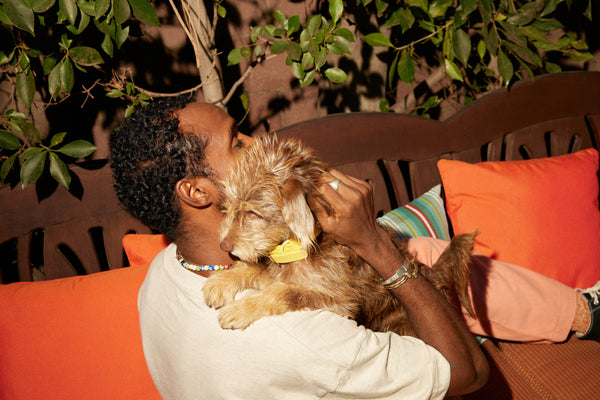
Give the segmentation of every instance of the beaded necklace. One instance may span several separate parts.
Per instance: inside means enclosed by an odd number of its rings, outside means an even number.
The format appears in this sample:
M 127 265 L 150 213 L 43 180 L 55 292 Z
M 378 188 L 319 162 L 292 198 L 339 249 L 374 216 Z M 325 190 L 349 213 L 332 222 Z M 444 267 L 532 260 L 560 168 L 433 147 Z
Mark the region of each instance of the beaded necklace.
M 176 256 L 180 264 L 185 268 L 189 270 L 198 272 L 203 271 L 212 271 L 227 270 L 231 268 L 233 264 L 225 265 L 198 265 L 187 262 L 178 250 Z

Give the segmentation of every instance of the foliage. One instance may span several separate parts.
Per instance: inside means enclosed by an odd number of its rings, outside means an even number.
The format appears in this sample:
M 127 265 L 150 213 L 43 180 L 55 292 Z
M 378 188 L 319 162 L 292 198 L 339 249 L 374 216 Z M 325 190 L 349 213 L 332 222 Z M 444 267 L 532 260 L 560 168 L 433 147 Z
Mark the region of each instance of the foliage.
M 40 94 L 43 102 L 47 105 L 55 104 L 68 96 L 74 89 L 77 74 L 86 74 L 90 68 L 97 68 L 104 63 L 103 55 L 110 57 L 121 47 L 129 35 L 131 27 L 139 21 L 148 25 L 159 25 L 154 8 L 145 0 L 1 0 L 0 5 L 0 66 L 4 66 L 3 78 L 13 80 L 16 90 L 16 95 L 28 110 L 33 106 L 36 92 Z M 5 130 L 0 131 L 0 146 L 3 150 L 0 178 L 3 182 L 12 168 L 20 168 L 20 180 L 23 187 L 36 181 L 41 175 L 48 163 L 50 175 L 59 183 L 68 189 L 71 178 L 67 166 L 60 156 L 75 158 L 86 157 L 97 148 L 87 141 L 78 140 L 64 144 L 65 132 L 53 135 L 48 145 L 44 145 L 39 133 L 24 113 L 16 112 L 15 107 L 7 111 L 0 119 L 0 124 Z
M 303 27 L 297 14 L 288 18 L 276 9 L 275 18 L 282 28 L 271 25 L 253 27 L 251 34 L 252 44 L 232 50 L 229 54 L 229 64 L 238 64 L 243 57 L 249 60 L 262 56 L 287 52 L 287 63 L 302 86 L 310 85 L 316 72 L 324 72 L 325 77 L 333 82 L 344 82 L 347 78 L 345 71 L 327 66 L 328 56 L 350 54 L 350 43 L 360 39 L 371 46 L 388 48 L 390 54 L 387 80 L 390 88 L 398 79 L 412 85 L 418 68 L 424 65 L 441 67 L 455 82 L 459 82 L 475 93 L 486 91 L 490 83 L 498 82 L 506 86 L 526 75 L 531 77 L 546 72 L 559 72 L 562 66 L 553 61 L 557 55 L 576 61 L 586 61 L 592 57 L 585 42 L 571 32 L 567 32 L 560 18 L 563 14 L 581 14 L 591 22 L 591 0 L 542 0 L 538 1 L 516 0 L 356 0 L 356 7 L 349 7 L 345 12 L 343 0 L 330 0 L 329 5 L 329 16 L 315 15 L 309 17 Z M 343 13 L 350 26 L 354 25 L 352 12 L 369 12 L 377 18 L 378 30 L 361 36 L 359 25 L 356 35 L 350 30 L 341 26 L 340 17 Z M 384 98 L 381 103 L 382 111 L 389 110 L 389 102 Z M 435 106 L 436 101 L 429 98 L 425 100 L 425 107 Z
M 224 106 L 256 64 L 272 57 L 285 55 L 287 64 L 302 88 L 324 78 L 337 85 L 348 81 L 350 72 L 337 62 L 346 57 L 351 58 L 353 49 L 360 43 L 366 44 L 387 62 L 387 85 L 391 94 L 399 81 L 414 85 L 416 72 L 422 69 L 443 69 L 453 85 L 464 89 L 473 96 L 501 84 L 507 86 L 521 78 L 562 69 L 558 60 L 566 58 L 580 62 L 590 58 L 586 43 L 564 23 L 582 17 L 591 21 L 591 0 L 335 0 L 330 0 L 304 20 L 299 15 L 287 16 L 279 10 L 273 10 L 272 23 L 251 27 L 248 44 L 231 50 L 227 58 L 229 68 L 246 59 L 248 67 L 226 96 L 222 95 L 223 75 L 184 92 L 203 90 L 208 100 Z M 152 5 L 146 0 L 0 0 L 0 66 L 3 80 L 9 80 L 14 84 L 13 105 L 0 119 L 0 178 L 3 182 L 11 171 L 19 170 L 22 187 L 35 182 L 46 169 L 57 182 L 69 188 L 70 174 L 65 160 L 87 156 L 96 148 L 87 141 L 65 142 L 65 132 L 53 134 L 49 140 L 44 140 L 25 112 L 20 112 L 17 98 L 28 110 L 41 101 L 45 107 L 64 101 L 76 89 L 89 93 L 90 88 L 82 87 L 82 78 L 97 70 L 109 77 L 112 72 L 107 64 L 140 24 L 158 27 L 159 21 Z M 227 10 L 220 0 L 210 0 L 195 2 L 169 0 L 173 12 L 182 25 L 194 48 L 197 67 L 203 69 L 201 54 L 207 55 L 211 69 L 218 65 L 218 54 L 229 49 L 217 49 L 215 42 L 217 20 L 227 21 Z M 128 99 L 127 116 L 137 107 L 162 94 L 145 91 L 119 77 L 110 77 L 99 84 L 107 87 L 107 97 Z M 438 103 L 437 97 L 431 94 L 414 107 L 413 113 L 426 116 Z M 380 99 L 381 111 L 393 111 L 394 94 Z M 212 101 L 205 85 L 221 85 Z M 247 111 L 248 97 L 242 93 L 241 102 Z M 212 5 L 213 11 L 210 19 L 205 5 Z

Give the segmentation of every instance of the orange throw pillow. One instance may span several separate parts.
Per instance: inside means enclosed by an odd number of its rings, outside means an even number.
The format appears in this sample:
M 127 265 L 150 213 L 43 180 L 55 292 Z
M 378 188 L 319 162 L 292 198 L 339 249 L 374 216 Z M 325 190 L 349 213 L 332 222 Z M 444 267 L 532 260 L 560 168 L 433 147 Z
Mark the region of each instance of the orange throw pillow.
M 438 165 L 446 196 L 446 209 L 456 234 L 468 232 L 479 229 L 475 250 L 487 256 L 531 269 L 573 287 L 586 288 L 593 286 L 600 278 L 600 213 L 598 199 L 598 152 L 594 149 L 588 149 L 562 156 L 520 161 L 486 162 L 473 164 L 452 160 L 439 160 Z
M 126 234 L 121 241 L 130 264 L 133 267 L 139 266 L 148 267 L 154 258 L 159 252 L 170 244 L 170 240 L 163 234 Z
M 26 282 L 0 285 L 0 389 L 0 399 L 22 400 L 41 399 L 129 399 L 160 400 L 159 395 L 148 372 L 143 353 L 137 306 L 137 295 L 148 268 L 123 268 L 85 276 L 38 282 Z

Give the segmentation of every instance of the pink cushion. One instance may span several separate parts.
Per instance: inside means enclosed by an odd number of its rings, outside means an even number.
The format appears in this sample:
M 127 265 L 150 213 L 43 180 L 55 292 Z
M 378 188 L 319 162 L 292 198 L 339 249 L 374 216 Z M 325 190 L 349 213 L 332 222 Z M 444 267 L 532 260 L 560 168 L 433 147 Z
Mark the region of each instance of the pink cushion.
M 160 399 L 147 369 L 143 354 L 138 320 L 137 294 L 148 268 L 125 268 L 90 275 L 42 282 L 17 283 L 0 286 L 0 390 L 0 399 L 22 400 L 41 399 Z
M 446 196 L 447 213 L 456 234 L 479 230 L 475 250 L 493 258 L 519 265 L 541 273 L 573 287 L 587 288 L 593 286 L 600 278 L 600 213 L 598 201 L 598 152 L 594 149 L 586 149 L 576 153 L 555 157 L 521 161 L 487 162 L 473 164 L 452 160 L 440 160 L 438 164 Z

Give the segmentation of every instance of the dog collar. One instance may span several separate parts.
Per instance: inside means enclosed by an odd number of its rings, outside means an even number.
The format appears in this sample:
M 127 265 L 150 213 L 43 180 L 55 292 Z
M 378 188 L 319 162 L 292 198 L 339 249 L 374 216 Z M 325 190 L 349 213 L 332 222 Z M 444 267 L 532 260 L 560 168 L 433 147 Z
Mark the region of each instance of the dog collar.
M 283 264 L 301 260 L 307 258 L 308 254 L 302 247 L 300 243 L 296 240 L 292 239 L 288 239 L 281 244 L 276 246 L 269 254 L 271 260 L 279 264 Z M 315 227 L 315 238 L 320 234 L 320 229 L 317 227 Z
M 304 250 L 299 242 L 293 239 L 288 239 L 281 244 L 275 247 L 269 254 L 270 258 L 275 262 L 279 264 L 288 263 L 308 258 L 308 253 Z

